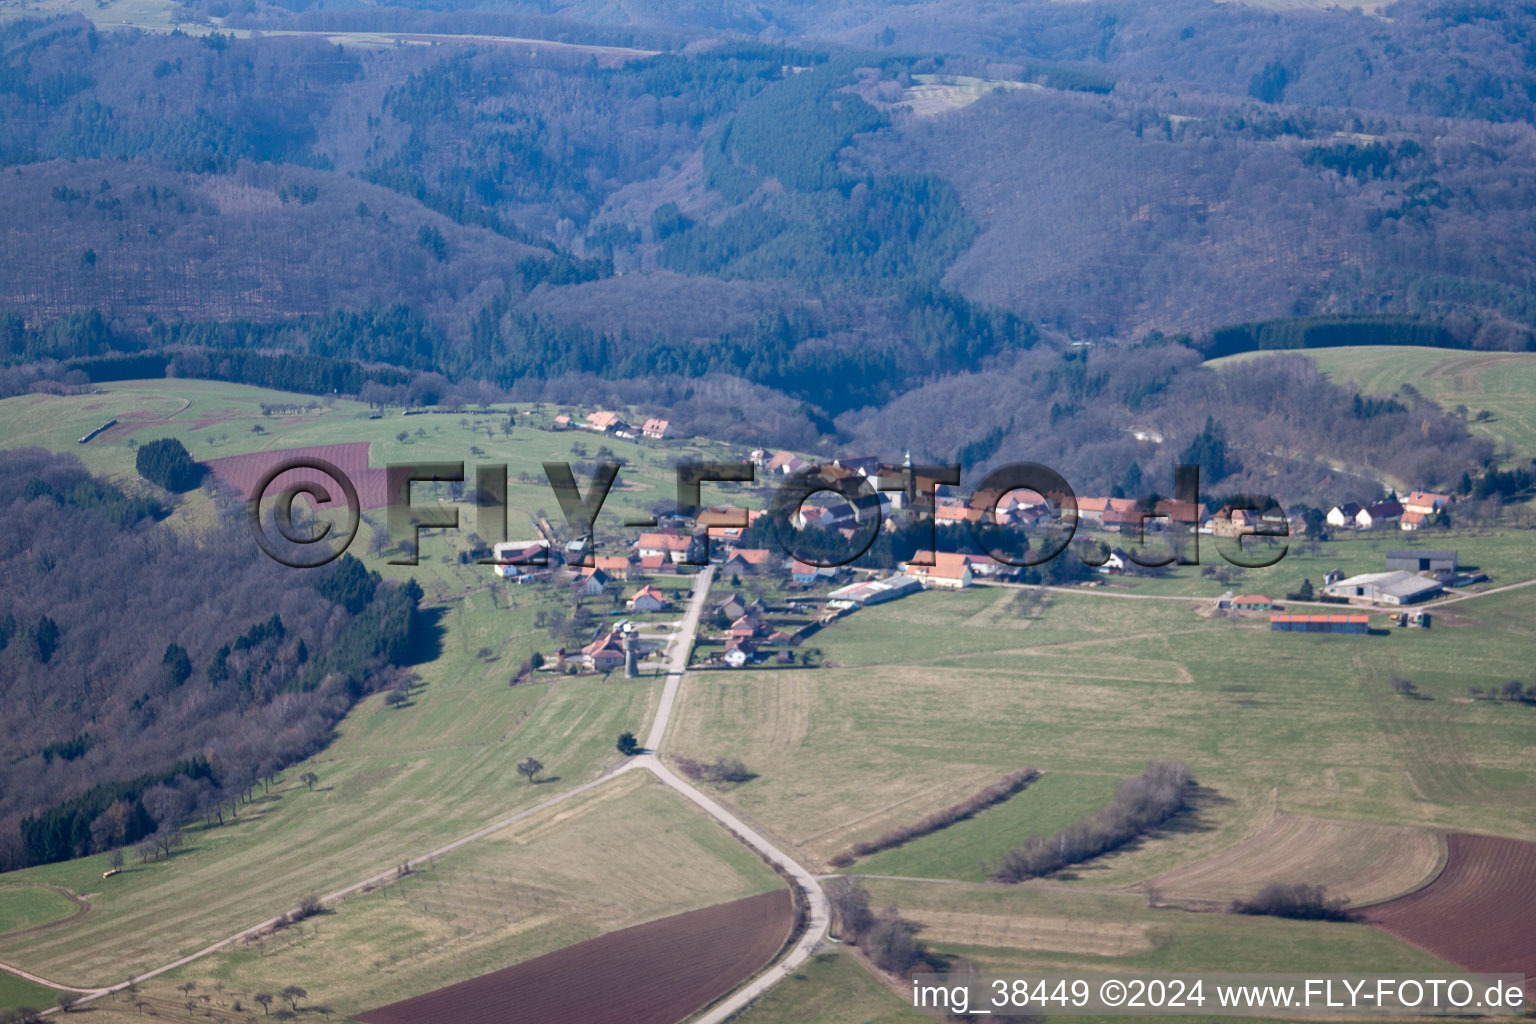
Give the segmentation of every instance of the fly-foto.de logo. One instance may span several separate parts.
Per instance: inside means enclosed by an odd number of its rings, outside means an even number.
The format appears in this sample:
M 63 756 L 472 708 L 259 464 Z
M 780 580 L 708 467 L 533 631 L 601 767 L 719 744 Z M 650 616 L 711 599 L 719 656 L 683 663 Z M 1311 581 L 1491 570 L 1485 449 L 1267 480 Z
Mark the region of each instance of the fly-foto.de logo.
M 873 479 L 832 464 L 808 466 L 772 481 L 766 509 L 774 541 L 784 555 L 813 566 L 834 567 L 853 563 L 868 551 L 895 509 L 927 531 L 927 553 L 936 552 L 939 503 L 961 501 L 970 537 L 981 551 L 1002 565 L 1037 567 L 1061 555 L 1071 544 L 1082 516 L 1075 491 L 1060 473 L 1039 463 L 1019 462 L 991 469 L 965 499 L 939 498 L 940 489 L 959 487 L 963 470 L 959 464 L 907 465 Z M 343 554 L 357 537 L 362 511 L 357 485 L 340 468 L 321 458 L 296 457 L 274 464 L 251 491 L 247 517 L 259 548 L 275 560 L 296 568 L 319 568 Z M 413 484 L 466 482 L 465 462 L 411 462 L 386 465 L 386 525 L 395 565 L 418 565 L 421 529 L 459 530 L 461 525 L 459 504 L 413 503 Z M 1120 534 L 1142 541 L 1148 528 L 1159 529 L 1169 540 L 1166 551 L 1135 551 L 1128 557 L 1144 567 L 1199 564 L 1199 466 L 1176 465 L 1172 500 L 1149 495 L 1119 517 Z M 674 519 L 694 523 L 694 537 L 680 565 L 709 565 L 711 530 L 746 529 L 752 518 L 745 508 L 714 508 L 703 518 L 705 483 L 757 484 L 752 462 L 703 461 L 677 464 Z M 541 464 L 571 536 L 583 540 L 579 564 L 592 565 L 596 522 L 623 468 L 623 462 L 598 462 L 584 491 L 568 462 Z M 1260 552 L 1244 550 L 1244 537 L 1284 538 L 1290 531 L 1276 501 L 1268 495 L 1235 495 L 1224 502 L 1226 513 L 1247 513 L 1250 525 L 1231 534 L 1233 543 L 1217 547 L 1223 560 L 1246 569 L 1275 565 L 1289 550 L 1284 544 Z M 491 546 L 508 538 L 508 474 L 506 464 L 477 464 L 473 471 L 474 533 Z M 803 513 L 810 498 L 825 494 L 846 503 L 853 512 L 835 532 L 815 524 Z M 1010 544 L 1001 506 L 1029 494 L 1036 512 L 1023 545 L 1016 527 Z M 342 521 L 309 515 L 296 519 L 294 505 L 302 494 L 316 514 L 345 513 Z M 623 527 L 637 529 L 658 526 L 656 517 L 623 521 Z M 503 564 L 495 556 L 478 559 L 480 564 Z

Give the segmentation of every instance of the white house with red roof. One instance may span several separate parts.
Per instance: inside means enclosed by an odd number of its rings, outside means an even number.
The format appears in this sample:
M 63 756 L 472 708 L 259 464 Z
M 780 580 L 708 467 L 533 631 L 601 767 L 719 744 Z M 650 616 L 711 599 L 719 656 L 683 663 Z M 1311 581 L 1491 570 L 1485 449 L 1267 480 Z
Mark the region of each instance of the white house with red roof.
M 647 584 L 639 589 L 626 603 L 629 610 L 640 613 L 664 611 L 668 605 L 666 593 L 653 585 Z
M 903 572 L 919 580 L 927 587 L 958 590 L 971 586 L 974 574 L 967 556 L 959 553 L 918 551 L 911 560 L 903 565 Z

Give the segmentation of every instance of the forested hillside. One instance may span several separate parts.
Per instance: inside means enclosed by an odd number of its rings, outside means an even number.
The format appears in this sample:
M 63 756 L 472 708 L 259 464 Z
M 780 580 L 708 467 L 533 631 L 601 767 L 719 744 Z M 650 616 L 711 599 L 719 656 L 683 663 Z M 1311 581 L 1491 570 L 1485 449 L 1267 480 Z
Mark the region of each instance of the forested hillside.
M 1085 457 L 1090 478 L 1113 484 L 1128 468 L 1124 420 L 1150 420 L 1182 444 L 1198 429 L 1148 395 L 1217 387 L 1183 355 L 1324 344 L 1418 343 L 1519 350 L 1536 343 L 1531 182 L 1536 179 L 1531 12 L 1398 3 L 1389 18 L 1337 10 L 1276 13 L 1239 5 L 987 4 L 953 0 L 916 10 L 827 1 L 794 5 L 532 4 L 441 11 L 388 4 L 365 12 L 249 3 L 186 5 L 187 32 L 110 31 L 78 17 L 10 21 L 0 31 L 1 212 L 7 221 L 0 302 L 1 392 L 170 373 L 417 404 L 518 396 L 651 403 L 683 425 L 724 438 L 809 446 L 878 441 L 865 425 L 887 423 L 891 405 L 1025 367 L 1048 383 L 1037 416 L 995 416 L 982 427 L 907 432 L 932 456 L 986 460 L 1027 447 L 1008 422 L 1046 422 L 1063 457 L 1112 445 L 1114 458 Z M 484 39 L 437 45 L 333 45 L 313 30 L 541 33 L 569 47 Z M 1114 377 L 1128 365 L 1152 367 L 1118 404 L 1054 387 L 1085 365 Z M 1383 438 L 1368 459 L 1414 477 L 1413 457 Z M 1298 451 L 1336 444 L 1329 423 L 1297 421 Z M 234 27 L 298 30 L 298 35 L 233 38 Z M 1319 487 L 1322 477 L 1281 462 L 1298 486 Z M 1084 365 L 1070 343 L 1095 343 Z
M 11 524 L 0 552 L 0 700 L 8 710 L 0 725 L 0 870 L 114 848 L 180 825 L 182 816 L 234 814 L 249 787 L 326 743 L 332 726 L 359 695 L 392 682 L 391 668 L 409 658 L 419 589 L 383 582 L 351 558 L 295 587 L 292 571 L 266 558 L 250 543 L 246 523 L 235 518 L 191 544 L 162 524 L 167 502 L 127 496 L 115 486 L 91 477 L 71 458 L 24 450 L 0 453 L 0 506 Z M 173 791 L 158 810 L 146 794 L 156 787 Z

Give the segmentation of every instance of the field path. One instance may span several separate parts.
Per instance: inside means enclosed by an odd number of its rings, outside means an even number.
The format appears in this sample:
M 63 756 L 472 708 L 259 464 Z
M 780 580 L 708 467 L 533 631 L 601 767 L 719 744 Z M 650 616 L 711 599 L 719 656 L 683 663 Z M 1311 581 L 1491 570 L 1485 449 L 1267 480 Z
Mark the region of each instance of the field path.
M 666 654 L 667 678 L 647 740 L 646 751 L 600 777 L 508 816 L 405 863 L 413 869 L 599 786 L 633 769 L 645 769 L 715 819 L 736 837 L 795 881 L 805 893 L 808 905 L 808 927 L 790 952 L 701 1016 L 694 1018 L 693 1024 L 720 1024 L 788 975 L 813 954 L 829 927 L 829 905 L 817 877 L 705 794 L 677 776 L 655 754 L 665 736 L 713 579 L 714 566 L 707 566 L 695 578 L 693 594 L 679 629 L 671 636 Z M 106 987 L 77 986 L 45 979 L 0 962 L 0 970 L 47 987 L 84 993 L 75 1006 L 124 990 L 136 983 L 168 973 L 273 927 L 283 915 L 277 915 L 158 968 Z M 327 906 L 363 890 L 383 885 L 399 876 L 395 867 L 320 897 Z M 54 1007 L 45 1014 L 60 1012 Z

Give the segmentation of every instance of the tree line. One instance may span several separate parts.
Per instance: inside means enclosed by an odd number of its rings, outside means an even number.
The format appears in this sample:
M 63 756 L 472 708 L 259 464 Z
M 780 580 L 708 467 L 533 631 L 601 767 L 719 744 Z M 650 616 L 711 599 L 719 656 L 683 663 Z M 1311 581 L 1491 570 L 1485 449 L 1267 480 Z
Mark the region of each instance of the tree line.
M 1120 782 L 1109 806 L 1049 837 L 1030 837 L 1023 845 L 1006 853 L 991 875 L 997 881 L 1016 882 L 1046 874 L 1116 849 L 1161 826 L 1187 808 L 1195 783 L 1187 767 L 1181 761 L 1152 762 L 1145 773 Z

